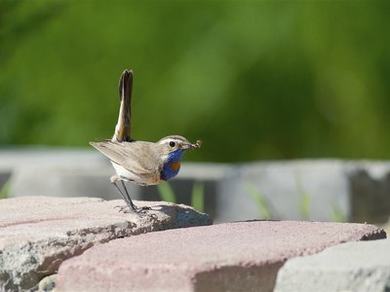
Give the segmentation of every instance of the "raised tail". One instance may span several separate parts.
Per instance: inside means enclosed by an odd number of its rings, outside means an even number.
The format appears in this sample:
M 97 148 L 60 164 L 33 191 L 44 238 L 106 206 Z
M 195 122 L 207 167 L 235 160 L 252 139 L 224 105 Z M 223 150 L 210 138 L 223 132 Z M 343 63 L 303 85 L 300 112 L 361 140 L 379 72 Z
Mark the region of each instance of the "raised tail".
M 120 108 L 119 113 L 118 120 L 116 125 L 114 134 L 111 140 L 114 142 L 132 141 L 131 134 L 131 99 L 132 95 L 133 75 L 133 70 L 126 70 L 122 73 L 119 84 Z

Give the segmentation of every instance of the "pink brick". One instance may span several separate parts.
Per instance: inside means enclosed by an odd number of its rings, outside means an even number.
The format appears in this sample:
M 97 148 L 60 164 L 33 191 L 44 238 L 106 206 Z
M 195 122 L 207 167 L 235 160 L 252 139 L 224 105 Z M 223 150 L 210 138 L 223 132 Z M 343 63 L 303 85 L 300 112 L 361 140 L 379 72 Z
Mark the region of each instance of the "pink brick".
M 67 198 L 45 197 L 22 197 L 0 200 L 0 291 L 13 291 L 34 289 L 43 277 L 55 273 L 63 260 L 78 255 L 93 245 L 119 238 L 153 231 L 211 223 L 207 215 L 196 211 L 192 207 L 163 202 L 148 202 L 136 201 L 137 205 L 152 207 L 145 216 L 139 216 L 135 214 L 127 214 L 119 212 L 116 206 L 125 204 L 123 200 L 107 201 L 95 198 Z
M 119 239 L 89 249 L 82 255 L 66 261 L 60 266 L 56 291 L 227 291 L 272 291 L 278 270 L 287 259 L 298 256 L 312 254 L 342 242 L 368 239 L 385 238 L 385 233 L 373 225 L 359 224 L 322 223 L 285 221 L 253 221 L 209 226 L 150 233 L 123 239 Z

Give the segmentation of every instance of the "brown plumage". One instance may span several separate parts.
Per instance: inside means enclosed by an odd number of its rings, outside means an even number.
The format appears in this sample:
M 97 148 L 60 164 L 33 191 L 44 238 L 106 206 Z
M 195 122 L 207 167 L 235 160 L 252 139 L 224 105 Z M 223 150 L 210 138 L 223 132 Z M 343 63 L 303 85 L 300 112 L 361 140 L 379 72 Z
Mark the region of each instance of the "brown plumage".
M 200 140 L 193 145 L 184 137 L 177 135 L 168 136 L 161 139 L 156 143 L 143 141 L 137 141 L 132 138 L 131 131 L 131 100 L 132 94 L 133 74 L 132 70 L 126 70 L 122 73 L 119 84 L 120 104 L 119 114 L 113 137 L 109 140 L 98 142 L 90 142 L 90 144 L 110 160 L 117 174 L 112 176 L 111 181 L 121 194 L 131 211 L 143 211 L 134 205 L 123 181 L 130 181 L 140 185 L 154 185 L 159 183 L 162 179 L 166 180 L 174 176 L 178 173 L 180 166 L 180 161 L 183 152 L 189 149 L 200 147 Z M 116 182 L 121 182 L 124 192 L 122 192 Z
M 112 141 L 122 142 L 127 141 L 127 142 L 132 141 L 131 136 L 131 104 L 133 81 L 133 71 L 125 69 L 122 74 L 119 83 L 120 108 L 119 112 L 118 119 L 115 129 L 114 136 L 112 137 Z

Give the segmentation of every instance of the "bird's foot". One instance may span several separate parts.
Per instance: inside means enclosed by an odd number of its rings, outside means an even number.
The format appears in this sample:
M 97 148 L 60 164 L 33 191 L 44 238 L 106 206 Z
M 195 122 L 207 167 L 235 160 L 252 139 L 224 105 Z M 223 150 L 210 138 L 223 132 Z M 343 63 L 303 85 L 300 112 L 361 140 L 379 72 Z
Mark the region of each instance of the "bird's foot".
M 131 208 L 126 205 L 127 206 L 116 206 L 113 208 L 118 208 L 119 210 L 119 212 L 126 213 L 132 213 L 134 212 Z
M 113 208 L 118 208 L 119 210 L 119 212 L 126 213 L 135 213 L 141 215 L 146 215 L 148 210 L 151 210 L 151 207 L 146 207 L 148 206 L 141 207 L 131 206 L 125 205 L 127 206 L 116 206 Z
M 151 208 L 149 207 L 135 207 L 135 210 L 134 210 L 138 215 L 143 216 L 147 215 L 149 210 L 151 210 Z

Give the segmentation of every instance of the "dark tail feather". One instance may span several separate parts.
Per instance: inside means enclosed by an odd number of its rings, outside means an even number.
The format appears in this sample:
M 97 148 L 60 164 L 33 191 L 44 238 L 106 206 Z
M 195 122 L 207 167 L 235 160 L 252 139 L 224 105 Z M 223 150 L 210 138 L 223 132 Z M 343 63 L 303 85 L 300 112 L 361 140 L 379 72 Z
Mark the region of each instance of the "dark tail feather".
M 122 74 L 120 80 L 119 85 L 120 107 L 118 119 L 115 129 L 114 136 L 112 137 L 112 141 L 116 141 L 120 142 L 127 141 L 131 141 L 131 100 L 133 80 L 133 71 L 125 69 Z

